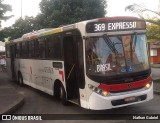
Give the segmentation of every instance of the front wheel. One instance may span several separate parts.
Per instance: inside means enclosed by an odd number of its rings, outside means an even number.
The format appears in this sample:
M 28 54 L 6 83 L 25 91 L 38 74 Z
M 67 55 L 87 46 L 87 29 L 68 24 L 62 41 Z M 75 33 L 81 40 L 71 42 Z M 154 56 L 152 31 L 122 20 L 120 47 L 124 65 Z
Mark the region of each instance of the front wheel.
M 61 85 L 59 89 L 59 98 L 60 98 L 63 105 L 67 105 L 68 103 L 66 97 L 66 93 L 63 86 Z

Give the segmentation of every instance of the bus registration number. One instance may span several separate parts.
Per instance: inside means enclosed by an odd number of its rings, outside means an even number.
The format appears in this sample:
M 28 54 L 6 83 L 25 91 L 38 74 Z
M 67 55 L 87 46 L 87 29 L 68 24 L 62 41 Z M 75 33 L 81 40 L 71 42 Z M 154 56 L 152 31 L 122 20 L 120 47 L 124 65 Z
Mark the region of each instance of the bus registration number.
M 132 102 L 136 100 L 136 97 L 128 97 L 123 100 L 126 102 Z

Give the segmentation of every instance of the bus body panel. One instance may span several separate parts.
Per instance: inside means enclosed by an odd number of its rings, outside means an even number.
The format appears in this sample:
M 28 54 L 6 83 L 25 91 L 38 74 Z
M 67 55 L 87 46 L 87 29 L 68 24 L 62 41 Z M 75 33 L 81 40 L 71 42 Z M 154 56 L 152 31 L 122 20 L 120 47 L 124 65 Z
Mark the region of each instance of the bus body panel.
M 16 70 L 16 77 L 18 80 L 18 73 L 21 73 L 22 75 L 24 84 L 31 86 L 44 92 L 49 93 L 47 94 L 53 95 L 54 84 L 55 80 L 60 80 L 62 83 L 64 87 L 66 87 L 65 82 L 63 71 L 64 71 L 64 67 L 61 69 L 57 69 L 52 67 L 53 62 L 58 62 L 62 63 L 63 67 L 63 61 L 57 61 L 47 60 L 25 59 L 15 59 Z

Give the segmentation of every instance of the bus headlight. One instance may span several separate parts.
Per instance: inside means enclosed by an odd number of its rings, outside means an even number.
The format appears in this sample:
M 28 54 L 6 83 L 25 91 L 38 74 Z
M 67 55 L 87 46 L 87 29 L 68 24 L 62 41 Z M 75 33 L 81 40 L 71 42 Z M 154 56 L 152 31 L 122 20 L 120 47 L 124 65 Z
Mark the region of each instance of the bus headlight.
M 103 91 L 101 95 L 104 96 L 108 96 L 109 94 L 109 92 L 105 91 Z
M 109 96 L 109 92 L 102 90 L 97 87 L 94 86 L 90 84 L 88 84 L 88 86 L 90 89 L 98 94 L 102 95 L 103 96 Z
M 145 89 L 149 89 L 151 86 L 151 82 L 147 83 L 145 87 L 147 88 Z

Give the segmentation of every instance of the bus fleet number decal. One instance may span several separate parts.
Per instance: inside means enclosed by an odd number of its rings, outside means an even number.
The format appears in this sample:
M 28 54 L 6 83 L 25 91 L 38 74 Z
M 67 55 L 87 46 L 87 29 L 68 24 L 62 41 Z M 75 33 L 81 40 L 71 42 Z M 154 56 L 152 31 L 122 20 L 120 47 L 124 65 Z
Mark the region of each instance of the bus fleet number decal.
M 99 64 L 101 65 L 97 65 L 97 72 L 104 72 L 112 70 L 110 66 L 110 64 Z

